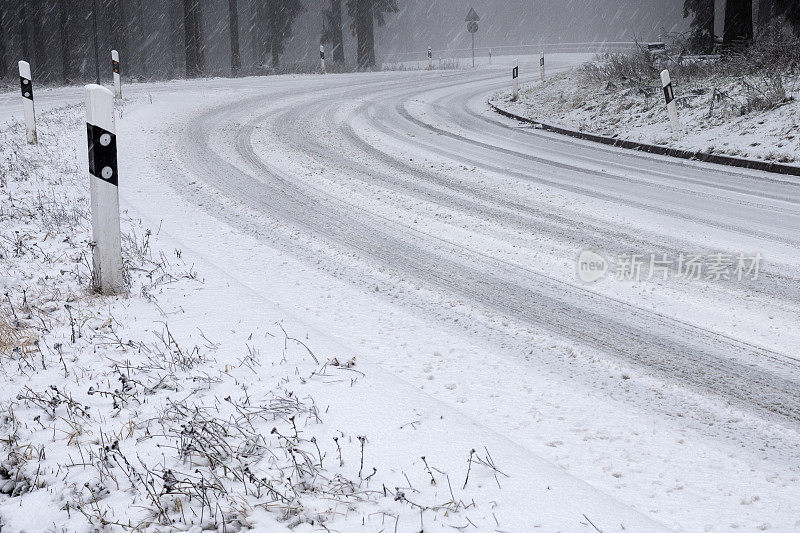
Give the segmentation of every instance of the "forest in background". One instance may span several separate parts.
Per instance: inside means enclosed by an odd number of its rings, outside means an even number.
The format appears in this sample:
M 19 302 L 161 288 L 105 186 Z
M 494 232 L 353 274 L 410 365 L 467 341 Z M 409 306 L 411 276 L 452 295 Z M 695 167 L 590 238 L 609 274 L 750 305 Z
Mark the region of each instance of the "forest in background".
M 109 51 L 114 48 L 121 53 L 124 77 L 142 80 L 205 76 L 245 75 L 313 70 L 318 65 L 318 44 L 325 43 L 330 70 L 373 69 L 382 59 L 405 52 L 422 52 L 432 45 L 435 50 L 465 49 L 470 41 L 462 19 L 473 4 L 483 20 L 476 38 L 480 46 L 528 45 L 582 41 L 654 40 L 668 33 L 686 35 L 693 51 L 710 52 L 723 35 L 723 28 L 734 29 L 727 42 L 748 40 L 758 28 L 797 20 L 796 0 L 727 0 L 733 8 L 725 10 L 725 0 L 575 0 L 568 2 L 552 0 L 263 0 L 0 0 L 0 78 L 15 78 L 17 61 L 24 58 L 31 63 L 36 79 L 50 83 L 73 83 L 95 79 L 95 22 L 100 73 L 104 79 L 110 75 Z

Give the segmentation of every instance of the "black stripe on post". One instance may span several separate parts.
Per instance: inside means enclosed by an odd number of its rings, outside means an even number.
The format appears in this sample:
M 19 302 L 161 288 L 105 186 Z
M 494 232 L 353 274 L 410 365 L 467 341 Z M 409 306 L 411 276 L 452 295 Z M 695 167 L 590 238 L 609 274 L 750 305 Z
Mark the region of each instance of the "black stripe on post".
M 545 59 L 546 58 L 542 57 L 540 59 L 540 66 L 545 66 Z
M 21 93 L 23 97 L 33 101 L 33 88 L 31 80 L 20 76 Z
M 519 74 L 519 67 L 514 67 L 512 73 L 512 75 L 513 79 L 517 79 Z
M 117 146 L 116 135 L 107 131 L 100 127 L 87 123 L 88 154 L 89 168 L 90 174 L 115 186 L 118 186 L 117 167 Z
M 670 103 L 675 99 L 673 87 L 671 81 L 668 85 L 663 88 L 666 102 L 666 105 Z
M 117 74 L 120 74 L 120 66 L 118 61 L 112 60 L 112 64 L 113 72 Z
M 320 59 L 323 60 L 325 59 L 325 53 L 324 51 L 320 51 Z

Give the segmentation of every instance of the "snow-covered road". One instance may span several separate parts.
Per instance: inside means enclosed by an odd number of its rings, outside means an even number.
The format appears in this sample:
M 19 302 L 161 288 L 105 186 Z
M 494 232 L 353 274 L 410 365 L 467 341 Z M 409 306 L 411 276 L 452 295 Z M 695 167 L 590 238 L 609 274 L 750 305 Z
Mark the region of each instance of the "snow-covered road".
M 494 72 L 396 75 L 347 80 L 299 80 L 264 94 L 214 106 L 192 117 L 176 142 L 176 153 L 188 174 L 176 177 L 174 188 L 233 224 L 241 214 L 240 205 L 294 228 L 323 245 L 353 256 L 353 261 L 467 304 L 617 358 L 644 371 L 793 425 L 800 419 L 800 365 L 792 353 L 708 327 L 701 315 L 685 317 L 640 299 L 582 285 L 571 271 L 552 274 L 535 256 L 555 245 L 576 250 L 563 258 L 574 261 L 582 248 L 609 253 L 674 254 L 698 251 L 760 252 L 772 260 L 759 279 L 719 289 L 696 307 L 713 306 L 717 298 L 756 293 L 766 300 L 796 301 L 800 291 L 796 270 L 776 262 L 790 259 L 798 242 L 800 181 L 657 160 L 553 137 L 519 127 L 486 111 L 486 94 L 504 85 Z M 211 201 L 217 194 L 232 204 L 222 207 Z M 714 243 L 706 241 L 709 231 L 719 235 Z M 199 182 L 203 188 L 187 187 L 186 180 Z M 620 214 L 633 220 L 621 224 Z M 197 201 L 198 192 L 209 200 Z
M 759 493 L 758 505 L 736 510 L 729 522 L 755 526 L 765 512 L 790 512 L 795 490 L 784 487 L 797 475 L 800 416 L 800 336 L 797 325 L 800 297 L 800 179 L 673 160 L 599 146 L 530 129 L 490 112 L 486 98 L 509 85 L 504 68 L 471 71 L 411 72 L 209 80 L 129 87 L 119 126 L 121 199 L 131 212 L 156 221 L 195 254 L 347 344 L 360 344 L 376 361 L 491 427 L 672 527 L 691 529 L 720 518 L 719 510 Z M 718 280 L 678 278 L 675 263 L 651 278 L 581 283 L 576 274 L 578 255 L 587 249 L 609 259 L 622 256 L 663 257 L 730 255 L 763 258 L 758 276 Z M 44 91 L 43 106 L 80 98 L 78 90 Z M 583 56 L 554 56 L 549 61 L 551 73 L 574 66 Z M 716 468 L 727 473 L 709 492 L 709 477 Z M 14 114 L 10 96 L 0 100 L 4 117 Z M 628 463 L 611 467 L 599 469 L 606 459 Z M 533 57 L 521 67 L 533 73 Z

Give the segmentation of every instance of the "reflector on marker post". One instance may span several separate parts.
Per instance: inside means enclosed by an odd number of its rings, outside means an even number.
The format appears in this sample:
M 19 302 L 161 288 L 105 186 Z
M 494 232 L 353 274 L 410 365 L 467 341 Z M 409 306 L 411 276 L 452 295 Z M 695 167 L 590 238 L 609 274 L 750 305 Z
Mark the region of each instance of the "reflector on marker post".
M 433 69 L 433 58 L 432 47 L 428 47 L 428 69 L 431 70 Z
M 320 53 L 321 69 L 321 73 L 324 74 L 326 73 L 325 55 L 324 46 L 325 45 L 320 45 Z
M 540 67 L 541 81 L 545 81 L 546 74 L 545 69 L 545 55 L 543 50 L 540 54 Z
M 514 67 L 512 70 L 512 101 L 516 101 L 519 96 L 519 83 L 518 79 L 519 75 L 519 69 L 518 60 L 515 60 Z
M 92 84 L 86 86 L 87 128 L 88 153 L 93 238 L 94 244 L 93 249 L 94 287 L 104 294 L 120 294 L 124 289 L 121 249 L 118 185 L 117 154 L 117 145 L 114 112 L 114 95 L 107 89 L 101 86 Z
M 668 70 L 663 70 L 661 73 L 661 77 L 664 94 L 672 130 L 674 132 L 680 130 L 680 123 L 675 100 L 674 91 L 669 72 Z
M 37 136 L 33 89 L 31 70 L 29 63 L 21 60 L 18 64 L 19 68 L 21 95 L 23 100 L 24 114 L 26 129 L 27 142 L 30 144 L 37 144 L 38 141 Z
M 119 59 L 119 53 L 115 50 L 111 50 L 112 62 L 112 66 L 114 82 L 115 94 L 115 98 L 120 99 L 122 98 L 121 79 L 121 75 Z

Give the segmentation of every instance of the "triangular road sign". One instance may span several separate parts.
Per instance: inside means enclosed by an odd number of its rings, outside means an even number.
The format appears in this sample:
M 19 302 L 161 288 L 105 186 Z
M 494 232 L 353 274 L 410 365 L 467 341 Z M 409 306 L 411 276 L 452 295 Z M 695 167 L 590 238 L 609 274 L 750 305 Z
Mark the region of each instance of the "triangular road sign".
M 471 8 L 466 18 L 465 22 L 476 22 L 480 21 L 480 18 L 474 9 L 475 8 Z

